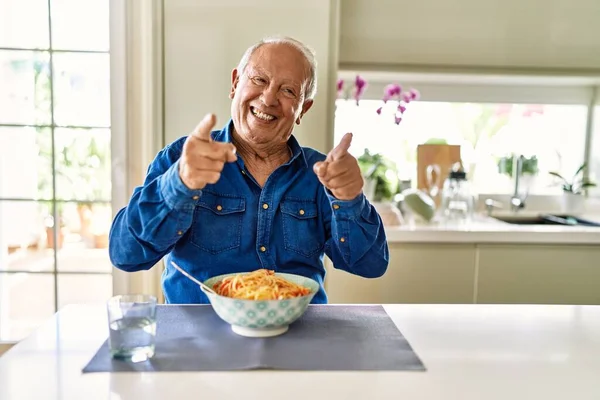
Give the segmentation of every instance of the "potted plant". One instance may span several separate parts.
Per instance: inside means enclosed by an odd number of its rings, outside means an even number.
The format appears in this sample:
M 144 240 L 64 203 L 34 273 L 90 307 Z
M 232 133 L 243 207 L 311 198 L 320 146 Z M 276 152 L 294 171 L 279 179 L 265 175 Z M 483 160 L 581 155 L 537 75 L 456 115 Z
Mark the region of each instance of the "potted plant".
M 366 148 L 364 152 L 357 160 L 365 182 L 365 194 L 370 201 L 379 202 L 391 201 L 397 190 L 397 179 L 393 179 L 396 175 L 396 167 L 394 163 L 383 155 L 377 153 L 373 154 Z
M 364 188 L 364 194 L 377 210 L 386 226 L 400 225 L 402 222 L 402 215 L 392 201 L 394 196 L 398 191 L 397 169 L 394 163 L 383 155 L 377 153 L 373 154 L 366 148 L 364 152 L 357 160 L 362 174 L 365 181 Z
M 585 177 L 585 173 L 587 166 L 584 162 L 577 170 L 570 181 L 557 172 L 554 171 L 548 172 L 553 176 L 559 179 L 561 187 L 563 191 L 563 212 L 571 212 L 580 210 L 583 208 L 584 196 L 582 196 L 587 188 L 594 187 L 597 185 Z
M 538 160 L 535 155 L 529 158 L 522 156 L 522 166 L 521 175 L 536 175 L 538 172 Z M 500 158 L 498 162 L 498 169 L 499 173 L 507 175 L 513 179 L 513 171 L 514 159 L 515 155 L 513 155 Z

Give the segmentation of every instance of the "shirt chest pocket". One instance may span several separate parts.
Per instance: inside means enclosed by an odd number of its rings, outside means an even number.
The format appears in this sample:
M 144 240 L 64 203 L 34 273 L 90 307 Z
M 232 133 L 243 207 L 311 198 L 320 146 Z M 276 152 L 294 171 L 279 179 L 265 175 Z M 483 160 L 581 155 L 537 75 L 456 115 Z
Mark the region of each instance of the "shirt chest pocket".
M 242 230 L 242 220 L 245 210 L 245 198 L 231 195 L 221 195 L 204 191 L 194 212 L 194 221 L 191 230 L 191 243 L 205 251 L 215 254 L 240 247 Z
M 281 204 L 284 244 L 285 248 L 307 257 L 312 256 L 317 253 L 323 248 L 324 242 L 324 233 L 319 220 L 317 206 L 315 202 L 309 201 L 283 200 Z

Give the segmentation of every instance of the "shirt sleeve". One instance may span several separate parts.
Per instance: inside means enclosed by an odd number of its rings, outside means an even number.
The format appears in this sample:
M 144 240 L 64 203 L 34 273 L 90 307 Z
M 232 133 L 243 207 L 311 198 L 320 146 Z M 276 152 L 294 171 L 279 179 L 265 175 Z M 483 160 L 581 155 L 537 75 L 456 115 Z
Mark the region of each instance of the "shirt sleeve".
M 381 218 L 373 206 L 362 193 L 353 200 L 346 201 L 338 200 L 325 188 L 322 203 L 326 228 L 330 234 L 326 244 L 325 251 L 328 257 L 332 260 L 334 267 L 367 278 L 374 278 L 382 276 L 386 272 L 389 262 L 389 251 L 384 227 Z
M 188 231 L 192 225 L 194 209 L 201 195 L 201 190 L 190 190 L 184 185 L 179 176 L 179 159 L 181 152 L 181 143 L 177 142 L 161 151 L 149 167 L 146 179 L 143 185 L 135 189 L 127 206 L 120 210 L 114 218 L 109 235 L 109 255 L 112 263 L 115 267 L 127 271 L 134 271 L 149 269 L 163 258 Z

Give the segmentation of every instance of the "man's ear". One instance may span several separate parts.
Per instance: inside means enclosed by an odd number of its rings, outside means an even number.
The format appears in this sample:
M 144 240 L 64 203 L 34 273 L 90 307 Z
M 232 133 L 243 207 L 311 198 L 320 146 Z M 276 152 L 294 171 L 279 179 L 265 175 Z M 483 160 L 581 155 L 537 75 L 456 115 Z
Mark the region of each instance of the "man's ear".
M 296 121 L 296 124 L 299 125 L 301 120 L 301 119 L 305 113 L 307 113 L 313 104 L 313 100 L 306 100 L 303 105 L 302 110 Z
M 232 72 L 232 84 L 229 96 L 230 99 L 233 99 L 237 85 L 239 81 L 239 77 L 237 69 L 233 69 Z

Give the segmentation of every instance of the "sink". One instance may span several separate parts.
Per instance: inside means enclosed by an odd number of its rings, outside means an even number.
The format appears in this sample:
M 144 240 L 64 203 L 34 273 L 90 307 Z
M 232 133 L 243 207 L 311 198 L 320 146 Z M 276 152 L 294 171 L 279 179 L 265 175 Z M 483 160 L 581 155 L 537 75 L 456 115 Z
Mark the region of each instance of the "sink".
M 600 223 L 583 219 L 569 215 L 539 214 L 541 215 L 518 215 L 492 216 L 497 220 L 512 224 L 523 225 L 552 225 L 575 226 L 591 226 L 600 227 Z
M 497 216 L 499 217 L 492 217 L 500 221 L 512 224 L 525 225 L 557 225 L 558 223 L 546 220 L 540 216 L 501 216 L 503 217 Z

